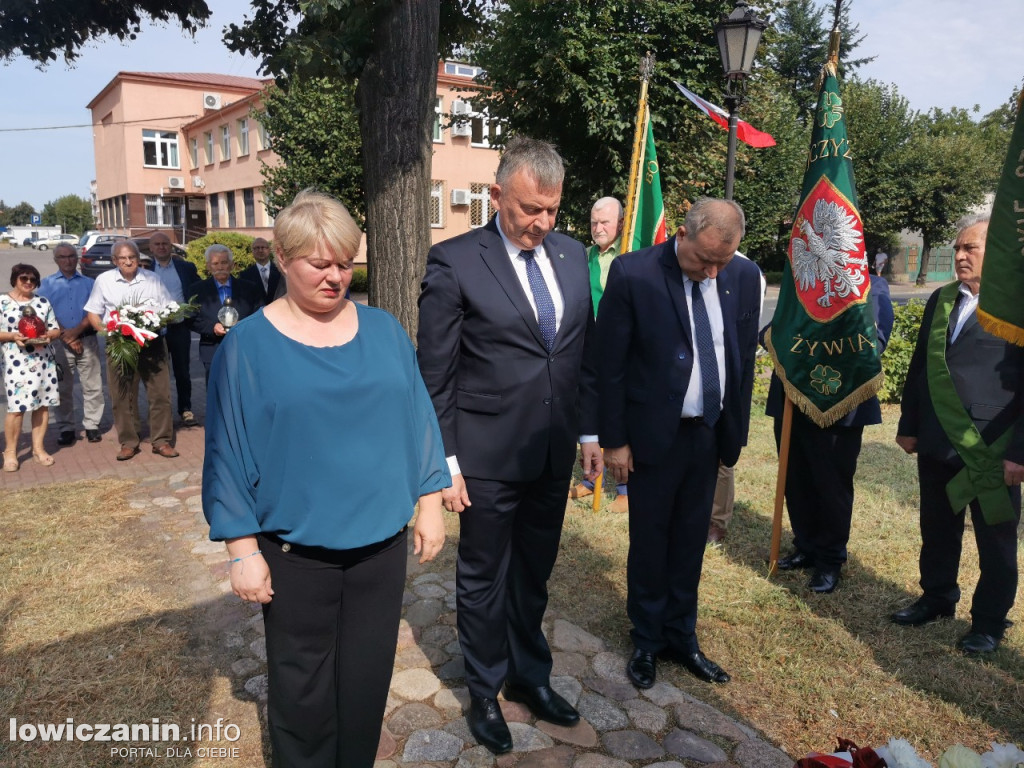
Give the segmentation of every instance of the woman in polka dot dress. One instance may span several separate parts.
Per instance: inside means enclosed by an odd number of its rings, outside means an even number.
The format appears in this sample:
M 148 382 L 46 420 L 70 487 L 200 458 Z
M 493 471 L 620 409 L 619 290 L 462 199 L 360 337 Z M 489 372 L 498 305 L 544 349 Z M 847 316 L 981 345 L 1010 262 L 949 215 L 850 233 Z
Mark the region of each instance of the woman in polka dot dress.
M 7 403 L 5 426 L 6 445 L 3 454 L 3 470 L 9 472 L 17 471 L 19 464 L 17 456 L 17 441 L 22 429 L 23 417 L 26 412 L 32 412 L 32 453 L 36 461 L 45 466 L 52 466 L 55 460 L 43 449 L 43 439 L 48 425 L 48 407 L 59 403 L 56 366 L 50 343 L 59 336 L 60 330 L 51 305 L 44 297 L 33 295 L 40 282 L 40 275 L 35 266 L 17 263 L 12 269 L 10 293 L 0 296 L 0 338 Z M 30 338 L 18 330 L 23 308 L 30 305 L 47 329 L 38 338 Z

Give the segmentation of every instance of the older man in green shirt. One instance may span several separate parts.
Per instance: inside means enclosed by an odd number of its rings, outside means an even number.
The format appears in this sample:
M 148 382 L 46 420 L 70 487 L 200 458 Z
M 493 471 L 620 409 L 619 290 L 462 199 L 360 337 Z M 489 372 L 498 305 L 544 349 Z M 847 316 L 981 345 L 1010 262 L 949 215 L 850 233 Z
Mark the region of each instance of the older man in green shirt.
M 611 263 L 621 252 L 620 242 L 623 224 L 623 209 L 621 204 L 615 197 L 603 197 L 594 203 L 591 212 L 591 232 L 594 243 L 587 250 L 593 308 L 596 317 L 600 301 L 603 295 Z M 626 483 L 617 485 L 618 495 L 609 506 L 613 512 L 628 512 Z M 576 499 L 593 495 L 594 485 L 591 481 L 585 479 L 570 490 L 570 497 Z

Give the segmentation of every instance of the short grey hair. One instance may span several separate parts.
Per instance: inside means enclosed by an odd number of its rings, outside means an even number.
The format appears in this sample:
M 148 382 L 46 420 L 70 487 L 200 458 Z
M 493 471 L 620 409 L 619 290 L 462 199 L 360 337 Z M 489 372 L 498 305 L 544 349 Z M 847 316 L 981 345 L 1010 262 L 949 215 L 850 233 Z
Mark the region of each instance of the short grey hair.
M 594 203 L 591 209 L 592 214 L 597 211 L 611 205 L 615 206 L 617 210 L 619 219 L 623 218 L 623 207 L 621 203 L 617 198 L 609 196 L 601 198 Z
M 233 253 L 229 247 L 223 244 L 214 243 L 206 248 L 204 254 L 206 263 L 209 264 L 212 255 L 219 252 L 223 252 L 227 253 L 229 259 L 233 264 Z
M 78 252 L 76 247 L 69 242 L 62 242 L 53 247 L 53 255 L 55 259 L 58 255 L 58 250 L 63 249 L 67 249 L 71 251 L 73 255 L 78 256 Z
M 693 239 L 701 232 L 709 228 L 714 228 L 721 236 L 723 240 L 732 240 L 738 233 L 740 240 L 745 234 L 745 216 L 741 207 L 733 201 L 706 197 L 701 197 L 695 201 L 685 216 L 685 225 L 688 238 Z
M 553 144 L 523 136 L 516 136 L 507 143 L 500 159 L 495 181 L 500 186 L 504 186 L 517 172 L 524 171 L 534 178 L 540 190 L 551 190 L 561 186 L 564 179 L 564 163 Z
M 141 253 L 137 243 L 128 239 L 122 239 L 114 242 L 111 248 L 111 255 L 116 258 L 121 250 L 127 249 L 131 251 L 134 256 L 141 258 Z
M 990 212 L 971 214 L 967 215 L 958 220 L 956 225 L 958 234 L 974 226 L 981 224 L 989 224 L 991 216 Z

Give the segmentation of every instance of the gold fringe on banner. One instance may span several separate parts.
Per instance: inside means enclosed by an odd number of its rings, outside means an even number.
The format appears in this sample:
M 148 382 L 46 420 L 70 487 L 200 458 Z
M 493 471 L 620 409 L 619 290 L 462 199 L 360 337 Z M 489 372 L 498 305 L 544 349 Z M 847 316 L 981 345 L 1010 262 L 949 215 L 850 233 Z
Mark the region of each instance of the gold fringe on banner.
M 976 311 L 979 323 L 983 329 L 992 334 L 1000 337 L 1018 346 L 1024 346 L 1024 328 L 1002 319 L 998 318 L 983 310 L 979 307 Z

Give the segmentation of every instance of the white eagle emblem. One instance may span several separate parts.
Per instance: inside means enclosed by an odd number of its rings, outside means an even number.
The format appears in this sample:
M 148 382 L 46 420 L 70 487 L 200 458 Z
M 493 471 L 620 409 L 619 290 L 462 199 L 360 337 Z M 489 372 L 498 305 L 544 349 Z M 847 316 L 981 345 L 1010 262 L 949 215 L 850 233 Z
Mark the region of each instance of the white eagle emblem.
M 863 237 L 856 227 L 857 218 L 838 203 L 819 198 L 814 204 L 813 223 L 801 216 L 796 223 L 796 228 L 806 239 L 794 237 L 791 246 L 792 269 L 802 291 L 816 287 L 818 280 L 822 283 L 823 293 L 816 301 L 822 307 L 831 307 L 833 297 L 861 296 L 860 286 L 865 283 L 866 257 L 858 246 Z

